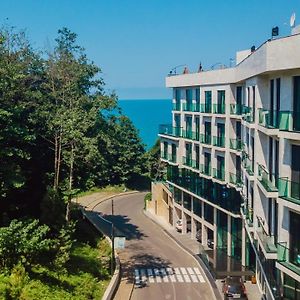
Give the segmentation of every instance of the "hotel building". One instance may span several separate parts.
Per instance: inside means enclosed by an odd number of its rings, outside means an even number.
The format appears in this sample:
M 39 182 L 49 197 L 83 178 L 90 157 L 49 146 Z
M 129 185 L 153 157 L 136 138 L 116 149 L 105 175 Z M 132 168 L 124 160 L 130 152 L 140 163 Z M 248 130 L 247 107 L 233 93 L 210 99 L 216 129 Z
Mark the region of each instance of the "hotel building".
M 247 274 L 247 270 L 252 270 L 261 291 L 267 299 L 279 299 L 283 294 L 286 299 L 300 299 L 300 34 L 295 34 L 287 37 L 269 40 L 256 49 L 237 52 L 235 67 L 188 74 L 175 75 L 166 77 L 166 86 L 173 89 L 172 124 L 160 125 L 159 132 L 161 144 L 161 160 L 167 164 L 166 183 L 153 183 L 152 188 L 155 212 L 165 217 L 174 227 L 179 219 L 183 221 L 182 233 L 199 239 L 205 252 L 211 247 L 214 254 L 212 263 L 217 270 L 219 264 L 227 264 L 227 271 L 218 275 L 231 275 L 236 261 L 242 265 L 241 274 Z M 235 259 L 224 260 L 224 255 Z

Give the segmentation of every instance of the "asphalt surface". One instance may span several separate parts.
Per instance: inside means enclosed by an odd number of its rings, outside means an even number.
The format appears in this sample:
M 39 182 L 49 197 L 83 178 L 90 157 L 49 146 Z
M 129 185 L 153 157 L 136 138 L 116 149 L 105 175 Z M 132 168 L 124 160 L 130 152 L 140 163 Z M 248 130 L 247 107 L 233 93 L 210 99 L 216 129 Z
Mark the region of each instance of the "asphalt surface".
M 208 283 L 203 276 L 203 273 L 195 259 L 181 248 L 157 225 L 143 214 L 144 199 L 144 193 L 138 193 L 114 198 L 114 216 L 111 215 L 112 209 L 112 204 L 110 200 L 97 205 L 94 210 L 102 213 L 104 218 L 114 223 L 115 227 L 115 235 L 126 236 L 126 248 L 118 253 L 128 262 L 122 268 L 124 272 L 131 275 L 128 280 L 133 280 L 135 283 L 131 299 L 136 300 L 151 299 L 174 299 L 179 300 L 202 299 L 208 300 L 215 299 Z M 111 226 L 107 226 L 107 233 L 111 231 Z

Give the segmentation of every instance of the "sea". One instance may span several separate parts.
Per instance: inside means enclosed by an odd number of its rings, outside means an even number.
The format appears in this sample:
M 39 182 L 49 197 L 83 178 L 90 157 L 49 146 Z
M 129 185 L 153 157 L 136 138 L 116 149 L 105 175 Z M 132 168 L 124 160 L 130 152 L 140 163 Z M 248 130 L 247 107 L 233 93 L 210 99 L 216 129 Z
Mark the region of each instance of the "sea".
M 171 110 L 172 108 L 172 99 L 136 99 L 132 100 L 128 99 L 125 100 L 119 99 L 119 106 L 121 107 L 123 114 L 129 117 L 137 129 L 142 140 L 145 145 L 146 151 L 152 148 L 158 138 L 158 132 L 159 124 L 170 124 L 172 120 Z

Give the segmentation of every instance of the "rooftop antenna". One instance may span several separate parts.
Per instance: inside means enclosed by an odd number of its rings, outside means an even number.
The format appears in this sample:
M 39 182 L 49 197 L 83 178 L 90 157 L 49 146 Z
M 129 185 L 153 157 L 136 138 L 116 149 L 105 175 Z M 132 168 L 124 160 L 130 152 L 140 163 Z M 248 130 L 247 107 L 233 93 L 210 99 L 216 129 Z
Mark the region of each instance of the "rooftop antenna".
M 293 28 L 295 27 L 296 14 L 294 13 L 293 13 L 290 18 L 290 27 Z

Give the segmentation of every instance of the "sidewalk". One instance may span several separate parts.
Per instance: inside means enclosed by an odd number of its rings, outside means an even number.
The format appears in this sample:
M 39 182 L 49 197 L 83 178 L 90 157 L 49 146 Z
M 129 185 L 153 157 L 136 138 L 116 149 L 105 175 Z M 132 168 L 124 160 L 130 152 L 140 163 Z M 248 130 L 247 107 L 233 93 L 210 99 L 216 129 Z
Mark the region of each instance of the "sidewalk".
M 144 211 L 145 215 L 151 219 L 163 228 L 167 234 L 180 244 L 183 248 L 196 258 L 203 270 L 206 276 L 212 287 L 214 293 L 217 299 L 223 299 L 222 294 L 222 284 L 221 280 L 214 280 L 212 276 L 205 265 L 199 257 L 200 249 L 200 244 L 195 240 L 191 239 L 190 234 L 182 234 L 176 231 L 176 229 L 169 224 L 164 218 L 156 215 L 150 210 L 146 210 L 148 211 Z M 261 294 L 257 285 L 250 282 L 246 282 L 245 285 L 247 292 L 248 300 L 261 300 Z

